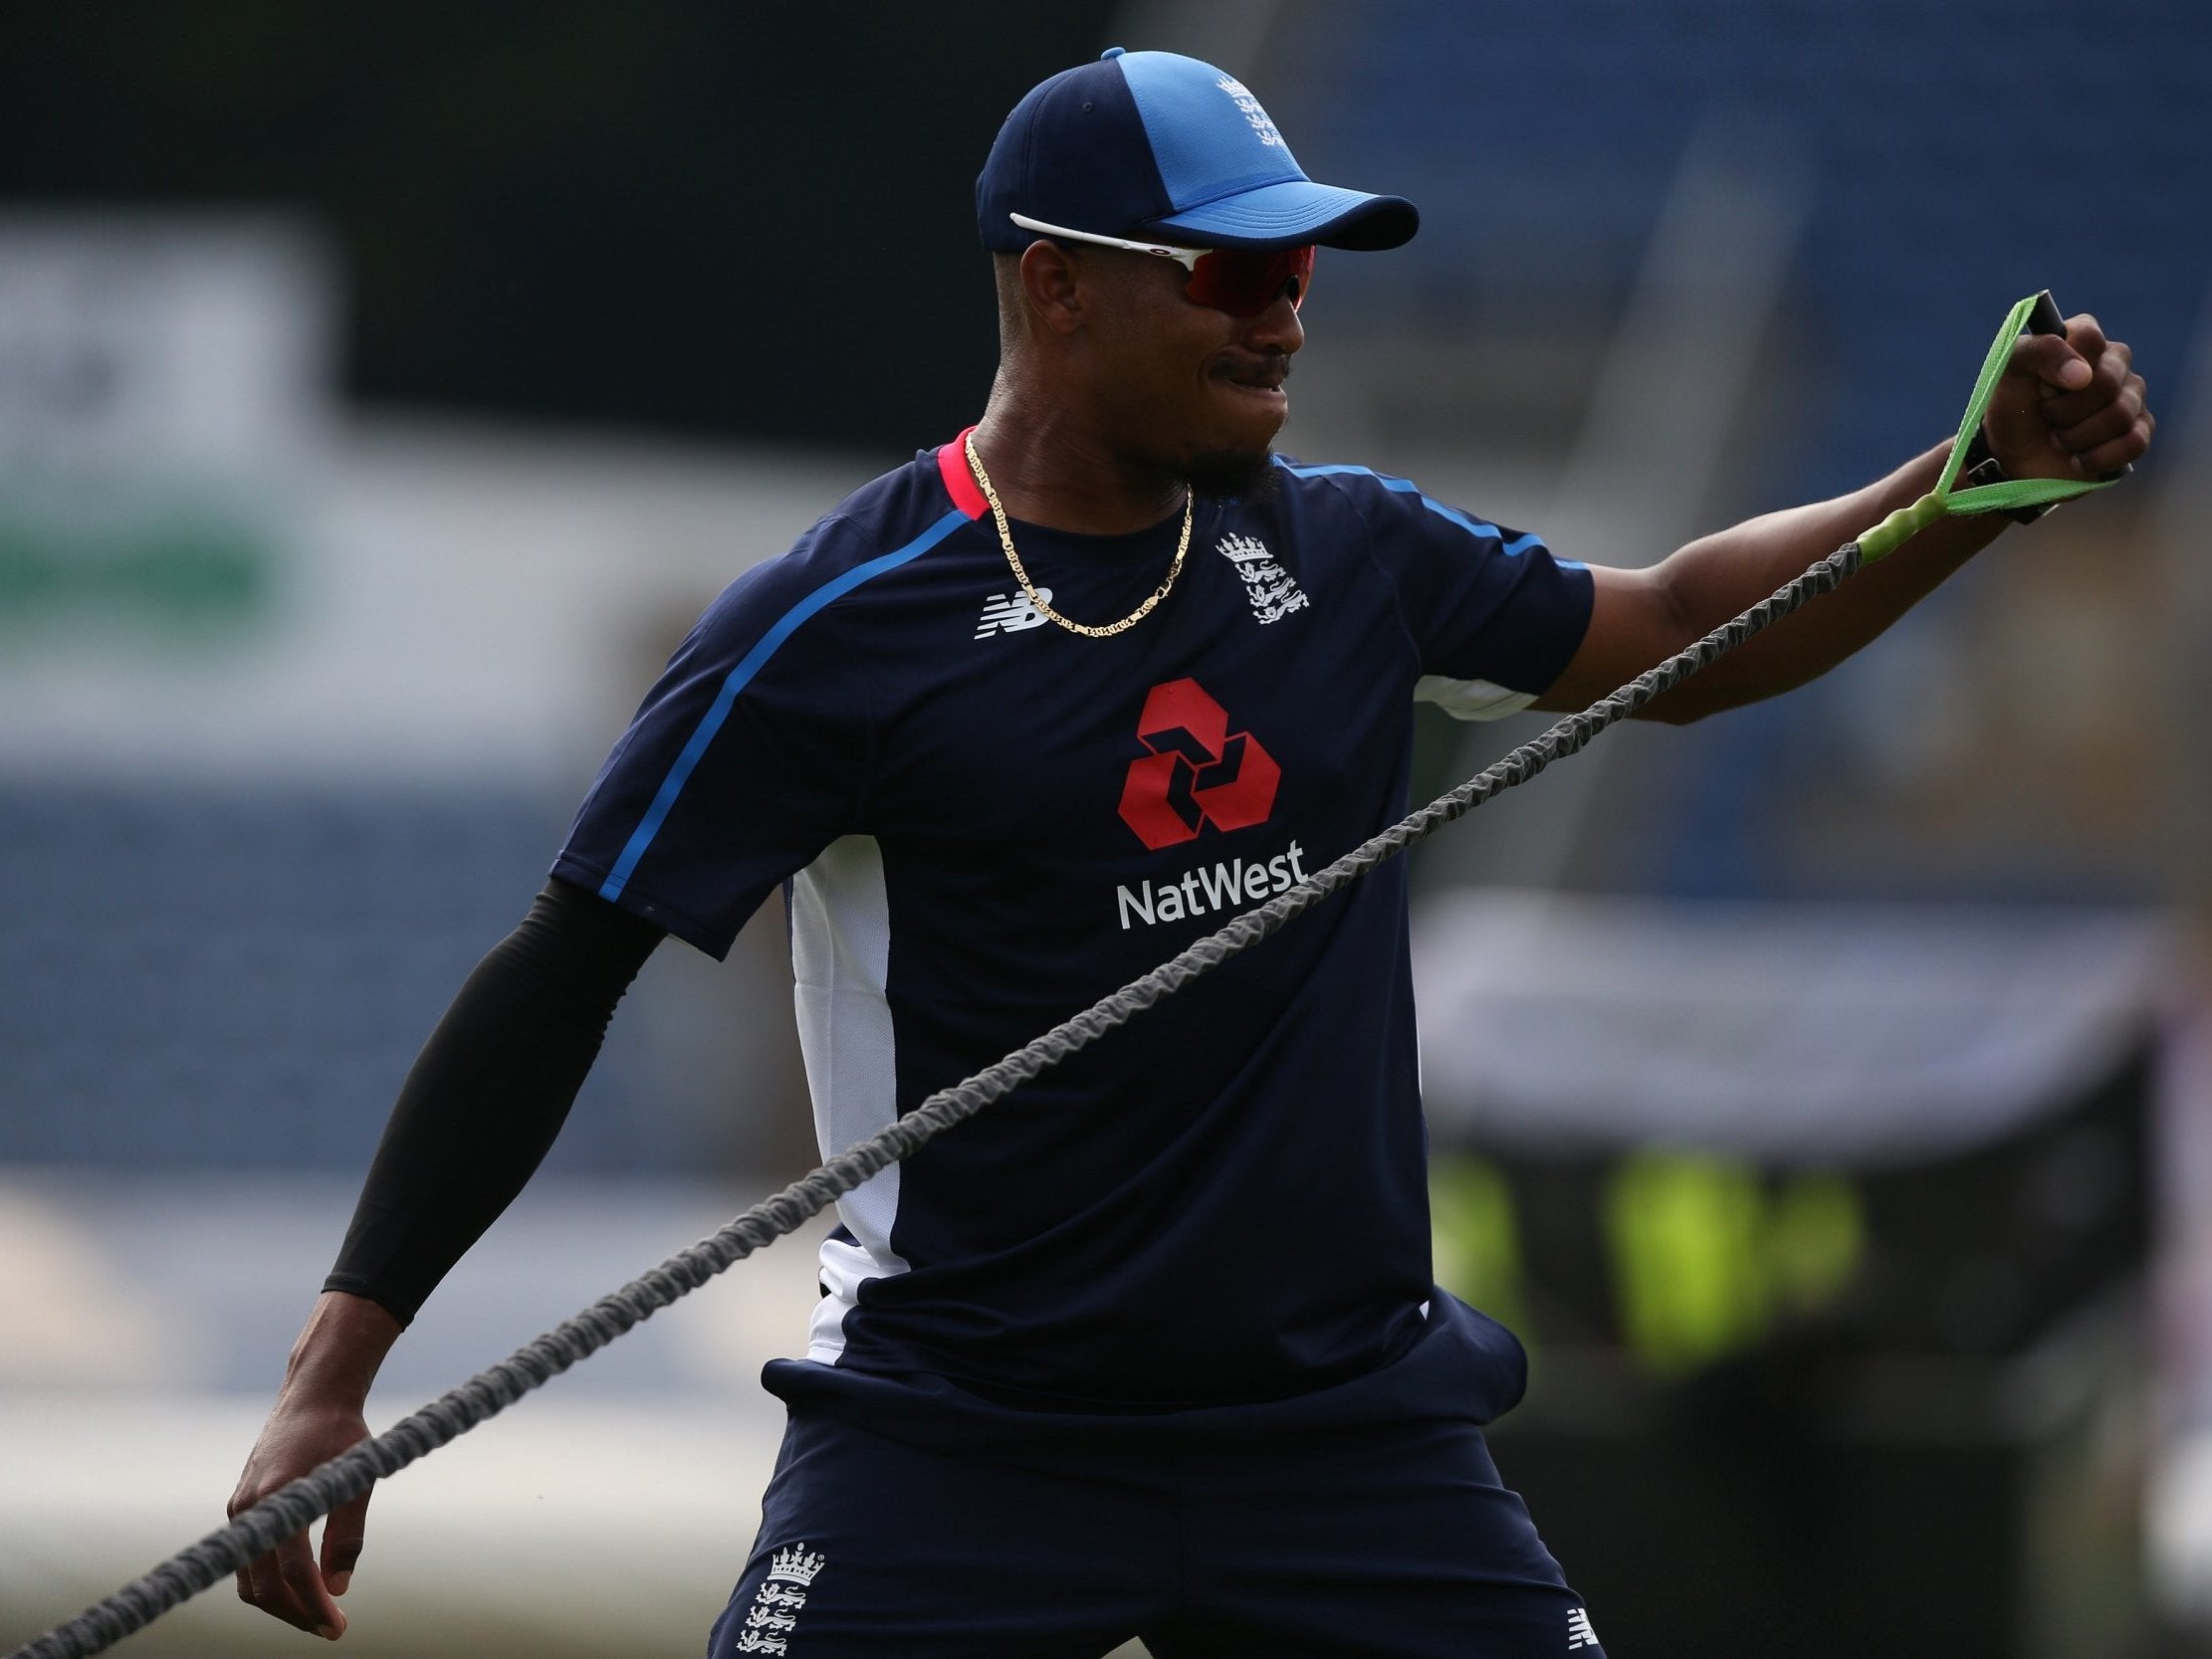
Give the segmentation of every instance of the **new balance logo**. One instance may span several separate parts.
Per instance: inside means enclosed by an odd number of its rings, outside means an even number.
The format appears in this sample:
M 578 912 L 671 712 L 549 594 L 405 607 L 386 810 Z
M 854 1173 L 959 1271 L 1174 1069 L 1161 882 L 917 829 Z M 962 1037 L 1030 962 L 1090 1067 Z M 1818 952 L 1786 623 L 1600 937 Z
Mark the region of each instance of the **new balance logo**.
M 1567 1617 L 1569 1640 L 1567 1646 L 1570 1652 L 1587 1648 L 1596 1650 L 1600 1645 L 1585 1608 L 1577 1607 Z
M 1025 593 L 1017 591 L 1011 595 L 994 594 L 985 603 L 977 632 L 973 637 L 979 640 L 1000 632 L 1022 631 L 1042 625 L 1047 619 L 1031 602 Z M 1052 589 L 1040 586 L 1036 589 L 1037 597 L 1049 606 L 1052 600 Z

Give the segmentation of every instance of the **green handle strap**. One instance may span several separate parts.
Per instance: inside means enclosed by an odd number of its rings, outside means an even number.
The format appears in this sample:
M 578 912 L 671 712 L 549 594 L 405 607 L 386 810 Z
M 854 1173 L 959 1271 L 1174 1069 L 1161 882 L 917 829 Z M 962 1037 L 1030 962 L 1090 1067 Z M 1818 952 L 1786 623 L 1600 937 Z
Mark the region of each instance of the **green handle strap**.
M 2033 295 L 2016 303 L 1989 348 L 1945 466 L 1933 491 L 1917 501 L 1896 511 L 1858 538 L 1863 563 L 1872 563 L 1887 555 L 1903 541 L 1944 517 L 1973 515 L 2055 504 L 2106 488 L 2115 480 L 2022 479 L 1952 491 L 1951 487 L 1962 465 L 1969 442 L 1979 426 L 1997 382 L 2010 359 L 2013 347 L 2038 300 Z

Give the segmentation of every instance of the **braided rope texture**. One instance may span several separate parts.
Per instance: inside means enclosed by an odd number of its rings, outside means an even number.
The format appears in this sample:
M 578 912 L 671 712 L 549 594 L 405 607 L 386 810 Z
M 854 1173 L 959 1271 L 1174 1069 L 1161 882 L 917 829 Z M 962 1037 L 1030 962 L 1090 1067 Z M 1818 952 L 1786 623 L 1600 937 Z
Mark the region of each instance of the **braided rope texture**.
M 1861 567 L 1860 544 L 1848 543 L 1763 601 L 1583 712 L 1563 719 L 1480 773 L 1282 893 L 976 1075 L 933 1095 L 914 1111 L 751 1208 L 726 1225 L 392 1426 L 300 1478 L 78 1616 L 17 1650 L 9 1659 L 88 1659 L 216 1583 L 334 1508 L 482 1422 L 754 1252 L 789 1233 L 877 1172 L 1284 926 L 1355 880 L 1490 798 L 1529 779 L 1811 598 L 1832 590 Z

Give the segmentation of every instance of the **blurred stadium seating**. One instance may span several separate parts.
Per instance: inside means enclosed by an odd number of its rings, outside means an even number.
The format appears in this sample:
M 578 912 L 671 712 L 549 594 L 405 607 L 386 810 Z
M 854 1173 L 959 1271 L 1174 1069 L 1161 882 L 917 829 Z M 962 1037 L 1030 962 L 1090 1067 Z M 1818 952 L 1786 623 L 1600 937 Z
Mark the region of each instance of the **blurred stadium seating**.
M 1349 178 L 1380 181 L 1428 206 L 1423 233 L 1404 255 L 1444 287 L 1549 306 L 1563 293 L 1612 301 L 1628 286 L 1685 148 L 1704 132 L 1752 166 L 1806 162 L 1813 196 L 1799 263 L 1798 326 L 1807 334 L 1818 390 L 1790 477 L 1776 481 L 1777 498 L 1836 493 L 1883 472 L 1952 419 L 1991 319 L 2014 298 L 2044 288 L 2125 329 L 2146 363 L 2178 364 L 2212 275 L 2212 218 L 2201 210 L 2212 176 L 2201 99 L 2212 78 L 2212 31 L 2194 0 L 2117 0 L 2091 8 L 2055 0 L 1833 4 L 1830 0 L 1567 0 L 1531 7 L 1403 0 L 1383 8 L 1311 10 L 1282 54 L 1305 72 L 1298 143 Z M 1336 260 L 1327 275 L 1387 304 L 1406 290 L 1409 275 L 1380 261 Z
M 383 783 L 364 790 L 255 783 L 222 788 L 116 781 L 104 783 L 20 782 L 0 791 L 0 976 L 12 989 L 0 1008 L 0 1161 L 68 1161 L 119 1167 L 363 1168 L 401 1079 L 455 987 L 527 907 L 565 825 L 563 806 L 526 792 Z M 613 1172 L 694 1167 L 701 1154 L 654 1106 L 635 1024 L 617 1023 L 555 1162 Z

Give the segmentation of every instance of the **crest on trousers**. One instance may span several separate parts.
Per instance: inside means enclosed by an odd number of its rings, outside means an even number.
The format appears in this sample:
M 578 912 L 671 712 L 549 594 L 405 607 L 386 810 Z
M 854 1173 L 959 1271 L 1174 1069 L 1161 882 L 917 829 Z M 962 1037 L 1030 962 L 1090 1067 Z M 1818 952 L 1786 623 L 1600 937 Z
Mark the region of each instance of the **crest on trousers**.
M 826 1565 L 826 1557 L 800 1542 L 774 1553 L 769 1571 L 740 1628 L 732 1652 L 786 1655 L 799 1614 L 807 1601 L 807 1589 Z
M 1220 538 L 1216 547 L 1236 569 L 1258 623 L 1269 625 L 1292 613 L 1309 607 L 1309 598 L 1287 572 L 1276 562 L 1266 545 L 1257 536 L 1230 534 Z

